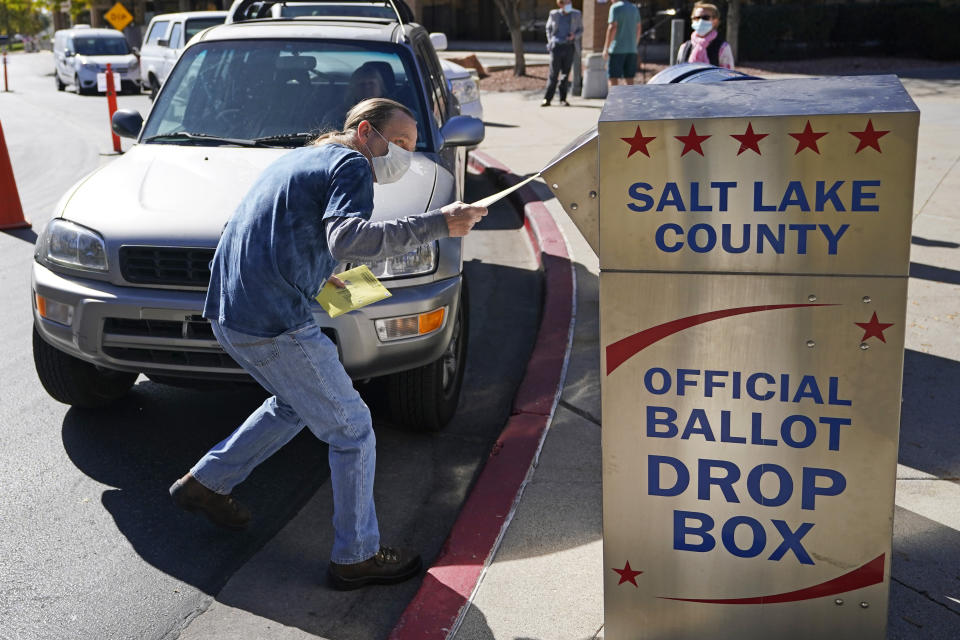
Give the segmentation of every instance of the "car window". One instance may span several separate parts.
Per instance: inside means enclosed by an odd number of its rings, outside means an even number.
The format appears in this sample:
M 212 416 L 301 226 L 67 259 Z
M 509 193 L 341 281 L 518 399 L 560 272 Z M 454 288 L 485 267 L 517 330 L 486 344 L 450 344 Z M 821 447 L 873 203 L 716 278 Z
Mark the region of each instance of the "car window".
M 251 139 L 269 136 L 339 130 L 350 107 L 365 98 L 382 96 L 397 100 L 413 112 L 418 124 L 418 150 L 431 149 L 430 127 L 425 127 L 425 110 L 408 50 L 397 44 L 349 41 L 273 40 L 208 41 L 188 48 L 166 83 L 166 87 L 158 99 L 144 128 L 143 138 L 180 131 L 211 136 Z
M 427 89 L 433 115 L 438 126 L 442 125 L 446 118 L 446 98 L 441 88 L 446 81 L 438 66 L 434 64 L 426 41 L 422 38 L 416 40 L 415 48 L 417 52 L 418 63 L 424 77 L 428 84 Z
M 153 24 L 144 42 L 144 46 L 149 45 L 156 45 L 158 40 L 163 39 L 170 21 L 158 21 Z
M 73 48 L 77 54 L 84 55 L 125 55 L 131 53 L 126 40 L 122 37 L 75 36 L 73 40 Z
M 211 17 L 204 17 L 188 19 L 185 24 L 185 36 L 184 43 L 189 42 L 192 37 L 204 29 L 225 23 L 225 16 L 213 16 Z
M 174 48 L 178 48 L 182 46 L 180 41 L 180 37 L 182 32 L 182 23 L 178 22 L 173 25 L 169 39 L 169 47 Z

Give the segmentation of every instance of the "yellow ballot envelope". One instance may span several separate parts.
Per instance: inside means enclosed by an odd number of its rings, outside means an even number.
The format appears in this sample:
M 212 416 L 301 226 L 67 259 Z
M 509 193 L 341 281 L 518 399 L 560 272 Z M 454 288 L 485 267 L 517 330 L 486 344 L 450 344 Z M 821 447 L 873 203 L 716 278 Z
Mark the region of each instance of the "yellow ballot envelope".
M 389 297 L 392 295 L 377 279 L 366 265 L 361 265 L 336 275 L 344 283 L 346 288 L 339 288 L 328 281 L 315 298 L 332 319 L 343 314 Z

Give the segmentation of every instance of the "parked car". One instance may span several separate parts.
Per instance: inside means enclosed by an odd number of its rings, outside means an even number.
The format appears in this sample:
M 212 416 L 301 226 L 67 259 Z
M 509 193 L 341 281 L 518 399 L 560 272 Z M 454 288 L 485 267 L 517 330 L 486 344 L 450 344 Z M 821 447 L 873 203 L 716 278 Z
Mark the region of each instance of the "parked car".
M 440 62 L 445 76 L 449 84 L 451 93 L 453 94 L 460 106 L 460 114 L 468 115 L 483 121 L 483 110 L 480 98 L 479 83 L 470 70 L 460 65 L 440 57 Z
M 119 78 L 120 84 L 114 86 L 119 91 L 133 91 L 139 88 L 139 69 L 136 55 L 131 50 L 122 33 L 113 29 L 94 29 L 84 25 L 79 25 L 69 29 L 59 30 L 54 33 L 54 43 L 53 48 L 56 86 L 58 91 L 62 91 L 69 85 L 73 85 L 76 92 L 80 94 L 97 92 L 97 74 L 105 72 L 108 62 L 114 73 L 115 83 Z
M 381 220 L 428 211 L 462 198 L 466 148 L 483 139 L 483 123 L 459 114 L 427 32 L 419 25 L 387 18 L 376 21 L 251 18 L 241 20 L 202 31 L 186 47 L 158 96 L 145 124 L 138 112 L 121 110 L 113 118 L 114 132 L 138 141 L 126 154 L 85 177 L 64 195 L 37 242 L 32 278 L 34 306 L 34 359 L 41 383 L 55 399 L 76 406 L 102 406 L 124 395 L 141 372 L 158 382 L 183 384 L 207 378 L 250 380 L 219 346 L 201 312 L 210 274 L 209 266 L 222 228 L 259 172 L 289 149 L 307 144 L 321 129 L 339 125 L 352 73 L 365 64 L 381 71 L 389 81 L 389 96 L 410 108 L 418 124 L 418 141 L 410 169 L 398 183 L 374 185 L 374 219 Z M 463 376 L 468 316 L 460 238 L 446 238 L 399 257 L 368 264 L 393 294 L 390 298 L 332 320 L 317 304 L 315 320 L 337 345 L 346 370 L 357 380 L 385 376 L 394 420 L 415 429 L 439 429 L 454 413 Z
M 227 15 L 226 11 L 198 11 L 155 15 L 149 23 L 140 51 L 140 62 L 139 66 L 141 86 L 155 98 L 157 92 L 167 77 L 184 47 L 194 35 L 207 28 L 223 23 Z

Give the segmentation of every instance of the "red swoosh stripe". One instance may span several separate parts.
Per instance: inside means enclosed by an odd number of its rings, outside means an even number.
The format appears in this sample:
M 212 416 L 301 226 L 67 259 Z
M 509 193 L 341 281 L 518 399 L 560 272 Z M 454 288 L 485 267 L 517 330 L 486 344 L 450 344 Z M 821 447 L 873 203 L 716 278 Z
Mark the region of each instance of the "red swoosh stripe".
M 689 602 L 717 604 L 767 604 L 795 602 L 834 595 L 866 587 L 883 582 L 884 575 L 885 553 L 857 569 L 829 581 L 803 589 L 774 595 L 744 598 L 722 599 L 694 599 L 661 597 L 661 599 Z
M 609 375 L 618 367 L 631 357 L 652 344 L 658 341 L 685 329 L 712 321 L 733 316 L 763 311 L 807 307 L 836 306 L 832 304 L 782 304 L 780 305 L 764 305 L 736 308 L 714 311 L 673 320 L 644 330 L 622 339 L 606 347 L 607 375 Z

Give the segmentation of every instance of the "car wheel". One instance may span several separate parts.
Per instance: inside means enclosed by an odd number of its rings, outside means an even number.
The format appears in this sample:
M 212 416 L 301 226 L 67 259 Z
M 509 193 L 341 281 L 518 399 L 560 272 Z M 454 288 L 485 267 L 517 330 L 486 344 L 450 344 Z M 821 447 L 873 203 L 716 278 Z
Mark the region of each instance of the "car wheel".
M 450 342 L 439 359 L 419 368 L 391 375 L 388 379 L 388 395 L 392 417 L 395 422 L 412 431 L 436 432 L 440 430 L 452 419 L 457 407 L 464 374 L 467 352 L 469 308 L 466 281 L 463 280 L 460 299 Z
M 159 90 L 159 84 L 156 78 L 151 75 L 148 79 L 149 90 L 149 94 L 151 102 L 155 101 Z
M 44 341 L 34 326 L 33 333 L 33 352 L 35 367 L 41 383 L 50 396 L 62 403 L 83 408 L 96 408 L 105 406 L 125 395 L 139 375 L 135 373 L 105 370 L 61 352 Z
M 85 92 L 82 88 L 78 75 L 75 74 L 74 79 L 74 84 L 75 90 L 77 95 L 84 95 Z
M 58 72 L 55 72 L 55 76 L 56 86 L 58 91 L 64 91 L 66 86 L 61 80 L 59 76 Z

